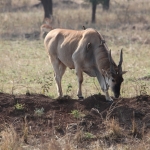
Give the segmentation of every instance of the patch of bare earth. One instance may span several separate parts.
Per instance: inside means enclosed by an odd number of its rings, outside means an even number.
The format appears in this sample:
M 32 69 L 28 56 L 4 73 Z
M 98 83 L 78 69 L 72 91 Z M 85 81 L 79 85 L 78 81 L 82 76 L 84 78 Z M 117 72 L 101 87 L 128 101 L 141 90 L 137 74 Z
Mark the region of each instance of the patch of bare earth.
M 137 138 L 142 139 L 143 135 L 149 132 L 150 128 L 150 118 L 149 114 L 150 110 L 150 96 L 146 95 L 132 98 L 125 98 L 115 99 L 113 103 L 106 102 L 103 95 L 94 95 L 87 98 L 83 100 L 78 100 L 67 97 L 60 100 L 52 99 L 46 96 L 38 94 L 18 95 L 13 95 L 2 93 L 0 93 L 0 128 L 1 132 L 7 125 L 13 125 L 19 137 L 24 137 L 24 142 L 30 145 L 34 145 L 38 143 L 45 143 L 49 141 L 51 137 L 59 138 L 64 136 L 69 133 L 74 135 L 81 130 L 84 132 L 90 133 L 94 135 L 94 138 L 83 137 L 78 140 L 78 147 L 83 147 L 82 142 L 88 141 L 89 142 L 99 140 L 97 139 L 105 140 L 105 142 L 109 144 L 110 142 L 117 143 L 126 143 L 126 138 L 136 137 Z M 111 135 L 103 135 L 108 129 L 109 124 L 106 125 L 107 122 L 113 119 L 117 120 L 119 127 L 123 129 L 123 132 L 124 133 L 110 139 Z M 74 109 L 81 113 L 81 116 L 76 118 L 76 116 L 71 113 Z M 27 129 L 26 138 L 25 135 L 25 127 Z

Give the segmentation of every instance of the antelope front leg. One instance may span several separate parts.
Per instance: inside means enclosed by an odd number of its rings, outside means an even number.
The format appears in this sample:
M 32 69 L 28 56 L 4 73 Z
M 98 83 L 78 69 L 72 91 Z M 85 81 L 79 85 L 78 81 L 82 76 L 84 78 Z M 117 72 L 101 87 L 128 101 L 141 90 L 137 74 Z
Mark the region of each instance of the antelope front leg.
M 104 92 L 106 101 L 114 102 L 113 101 L 113 100 L 109 95 L 108 90 L 109 88 L 106 82 L 106 78 L 99 73 L 99 71 L 96 71 L 97 78 L 101 87 L 102 91 Z
M 82 92 L 82 86 L 83 78 L 83 74 L 81 70 L 79 69 L 81 68 L 76 67 L 75 70 L 76 68 L 76 73 L 78 80 L 78 88 L 77 95 L 79 99 L 83 99 Z
M 106 101 L 114 102 L 113 101 L 113 100 L 109 95 L 108 90 L 103 90 L 103 91 L 105 95 Z
M 103 93 L 104 92 L 106 100 L 107 101 L 113 102 L 113 100 L 109 95 L 108 90 L 109 88 L 106 82 L 106 80 L 103 80 L 102 83 L 102 87 L 101 85 L 102 89 Z

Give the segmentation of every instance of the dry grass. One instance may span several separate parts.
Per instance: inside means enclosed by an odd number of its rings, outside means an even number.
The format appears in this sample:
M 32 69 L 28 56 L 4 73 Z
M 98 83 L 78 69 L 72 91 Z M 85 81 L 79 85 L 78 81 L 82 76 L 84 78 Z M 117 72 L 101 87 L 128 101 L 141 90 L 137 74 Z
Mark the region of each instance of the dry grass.
M 15 150 L 19 150 L 20 148 L 18 147 L 20 147 L 16 132 L 13 127 L 14 126 L 8 126 L 10 127 L 6 127 L 3 131 L 2 130 L 0 134 L 1 138 L 0 146 L 0 150 L 11 150 L 9 149 Z
M 4 129 L 0 134 L 1 138 L 0 145 L 0 150 L 34 150 L 32 149 L 37 150 L 35 149 L 41 150 L 45 149 L 46 150 L 76 150 L 76 149 L 80 150 L 82 149 L 76 147 L 78 146 L 81 141 L 82 144 L 82 140 L 81 138 L 78 142 L 77 146 L 74 138 L 69 135 L 66 134 L 64 137 L 55 139 L 55 137 L 51 138 L 48 143 L 43 143 L 30 146 L 30 145 L 24 143 L 20 140 L 18 140 L 17 134 L 12 126 L 11 126 Z M 107 130 L 105 133 L 105 136 L 103 137 L 111 142 L 110 147 L 109 144 L 105 143 L 105 140 L 97 139 L 97 141 L 94 141 L 90 143 L 87 145 L 85 145 L 86 149 L 93 150 L 125 150 L 123 149 L 132 150 L 136 149 L 139 150 L 148 150 L 150 147 L 150 143 L 149 134 L 146 135 L 142 140 L 135 138 L 130 139 L 126 139 L 126 144 L 113 144 L 115 140 L 117 140 L 123 136 L 125 136 L 124 132 L 123 134 L 123 129 L 119 127 L 119 125 L 117 121 L 113 119 L 109 122 Z M 82 134 L 84 133 L 79 133 Z

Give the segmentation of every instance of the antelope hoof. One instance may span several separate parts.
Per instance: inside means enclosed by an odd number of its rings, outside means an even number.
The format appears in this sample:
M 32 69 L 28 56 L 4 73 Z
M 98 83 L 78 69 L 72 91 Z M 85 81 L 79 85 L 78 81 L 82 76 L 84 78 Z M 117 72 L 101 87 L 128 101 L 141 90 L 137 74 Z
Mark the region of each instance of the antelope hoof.
M 85 98 L 82 96 L 78 96 L 79 100 L 83 100 Z
M 105 100 L 108 102 L 109 102 L 113 103 L 113 99 L 111 97 L 108 99 Z

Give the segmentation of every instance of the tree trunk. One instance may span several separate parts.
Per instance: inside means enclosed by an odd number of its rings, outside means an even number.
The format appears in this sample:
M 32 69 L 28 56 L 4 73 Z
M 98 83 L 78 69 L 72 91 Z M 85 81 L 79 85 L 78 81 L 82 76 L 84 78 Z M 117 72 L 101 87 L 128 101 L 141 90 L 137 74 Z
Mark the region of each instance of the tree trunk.
M 110 0 L 104 0 L 103 5 L 102 3 L 103 7 L 103 10 L 108 10 L 109 8 L 109 4 Z
M 52 0 L 48 0 L 49 4 L 48 3 L 49 9 L 50 16 L 51 15 L 53 15 L 53 4 Z
M 91 22 L 94 23 L 96 22 L 96 10 L 97 4 L 94 0 L 92 3 L 92 18 Z
M 51 4 L 53 4 L 52 1 L 53 0 L 41 0 L 44 10 L 44 18 L 50 18 L 53 13 L 53 5 Z

